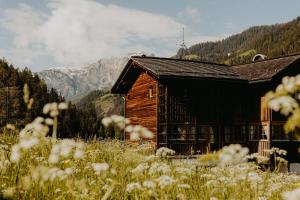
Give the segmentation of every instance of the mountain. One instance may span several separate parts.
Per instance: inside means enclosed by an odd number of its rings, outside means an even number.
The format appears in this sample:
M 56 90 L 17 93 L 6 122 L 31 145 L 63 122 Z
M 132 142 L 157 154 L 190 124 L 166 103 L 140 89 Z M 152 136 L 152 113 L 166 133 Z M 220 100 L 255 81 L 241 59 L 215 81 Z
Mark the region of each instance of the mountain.
M 187 49 L 179 49 L 177 53 L 174 57 L 179 58 L 193 59 L 205 61 L 222 63 L 231 65 L 236 64 L 240 64 L 248 62 L 251 62 L 252 57 L 256 54 L 263 54 L 270 58 L 278 57 L 284 55 L 300 52 L 300 17 L 299 17 L 289 22 L 280 24 L 261 26 L 254 26 L 238 34 L 233 35 L 221 41 L 200 43 L 193 45 Z
M 122 69 L 130 58 L 125 57 L 120 58 L 116 58 L 102 59 L 96 63 L 83 67 L 79 68 L 69 67 L 53 68 L 39 72 L 38 74 L 46 83 L 49 88 L 55 88 L 57 91 L 59 93 L 67 99 L 70 100 L 77 100 L 86 95 L 90 92 L 94 90 L 99 90 L 111 87 L 119 75 Z

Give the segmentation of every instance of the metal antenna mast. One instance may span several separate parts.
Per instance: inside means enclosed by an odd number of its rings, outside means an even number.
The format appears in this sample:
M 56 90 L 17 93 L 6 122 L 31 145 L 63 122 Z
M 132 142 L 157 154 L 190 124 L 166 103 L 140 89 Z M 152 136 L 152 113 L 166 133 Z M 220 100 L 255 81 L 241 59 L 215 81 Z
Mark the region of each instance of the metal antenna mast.
M 185 36 L 184 31 L 185 31 L 183 26 L 182 33 L 183 33 L 182 36 L 182 43 L 180 45 L 181 48 L 186 49 L 187 49 L 187 47 L 185 43 Z

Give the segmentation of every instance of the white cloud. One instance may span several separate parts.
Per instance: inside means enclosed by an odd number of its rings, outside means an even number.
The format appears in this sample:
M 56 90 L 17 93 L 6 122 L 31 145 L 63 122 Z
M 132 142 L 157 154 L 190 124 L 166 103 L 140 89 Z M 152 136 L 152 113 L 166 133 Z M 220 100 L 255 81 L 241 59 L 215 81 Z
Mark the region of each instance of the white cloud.
M 148 51 L 156 53 L 160 53 L 167 52 L 174 43 L 173 50 L 175 47 L 180 29 L 183 25 L 166 16 L 112 5 L 104 5 L 94 1 L 84 0 L 54 0 L 49 5 L 51 13 L 47 15 L 24 4 L 19 4 L 18 8 L 4 10 L 1 15 L 0 24 L 3 28 L 13 33 L 13 45 L 5 50 L 13 59 L 22 58 L 22 64 L 31 64 L 33 60 L 42 55 L 47 55 L 51 57 L 58 63 L 65 65 L 82 65 L 94 62 L 102 57 L 119 56 L 138 50 Z
M 195 7 L 193 7 L 189 5 L 187 5 L 182 11 L 178 12 L 178 17 L 189 21 L 190 22 L 200 22 L 201 20 L 200 15 L 200 11 Z

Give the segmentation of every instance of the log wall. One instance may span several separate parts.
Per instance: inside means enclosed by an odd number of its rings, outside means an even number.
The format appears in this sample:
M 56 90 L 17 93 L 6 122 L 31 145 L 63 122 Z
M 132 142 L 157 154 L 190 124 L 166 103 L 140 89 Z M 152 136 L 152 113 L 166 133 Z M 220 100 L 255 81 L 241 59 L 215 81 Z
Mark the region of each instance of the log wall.
M 126 106 L 125 113 L 126 117 L 130 119 L 132 125 L 141 125 L 151 130 L 154 134 L 154 138 L 152 139 L 156 144 L 157 122 L 157 81 L 149 75 L 143 72 L 138 78 L 126 96 Z M 126 139 L 129 139 L 129 135 L 130 134 L 126 133 Z M 152 97 L 150 94 L 150 88 L 152 91 Z

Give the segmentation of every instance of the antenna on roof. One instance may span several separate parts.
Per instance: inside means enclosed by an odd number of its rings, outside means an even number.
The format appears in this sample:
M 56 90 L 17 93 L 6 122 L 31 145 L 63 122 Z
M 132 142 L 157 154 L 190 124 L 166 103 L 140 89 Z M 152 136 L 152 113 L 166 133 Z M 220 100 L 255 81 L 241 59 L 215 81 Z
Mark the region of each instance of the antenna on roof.
M 185 43 L 185 36 L 184 31 L 185 31 L 183 26 L 182 31 L 182 42 L 179 46 L 184 49 L 187 49 L 187 47 Z

